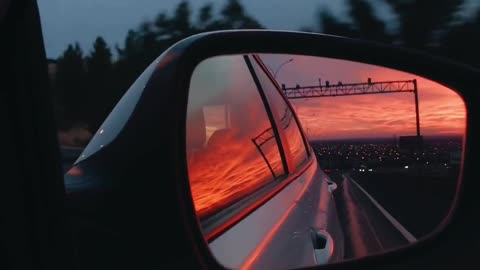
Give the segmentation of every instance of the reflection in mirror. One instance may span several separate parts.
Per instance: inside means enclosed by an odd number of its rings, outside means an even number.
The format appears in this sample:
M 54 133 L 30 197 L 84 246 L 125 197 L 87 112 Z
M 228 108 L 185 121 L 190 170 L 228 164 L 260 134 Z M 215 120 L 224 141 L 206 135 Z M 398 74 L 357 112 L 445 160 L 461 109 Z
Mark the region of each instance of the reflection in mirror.
M 213 255 L 224 266 L 235 269 L 289 269 L 336 262 L 386 252 L 418 241 L 432 233 L 443 221 L 452 205 L 460 168 L 465 116 L 464 102 L 455 92 L 439 84 L 416 75 L 382 67 L 336 59 L 294 55 L 254 54 L 215 57 L 202 61 L 191 76 L 187 114 L 187 161 L 190 186 L 200 225 Z
M 187 152 L 190 182 L 197 212 L 202 218 L 218 212 L 261 187 L 284 175 L 284 170 L 271 125 L 258 91 L 242 56 L 220 57 L 204 61 L 192 78 L 189 101 L 188 112 Z

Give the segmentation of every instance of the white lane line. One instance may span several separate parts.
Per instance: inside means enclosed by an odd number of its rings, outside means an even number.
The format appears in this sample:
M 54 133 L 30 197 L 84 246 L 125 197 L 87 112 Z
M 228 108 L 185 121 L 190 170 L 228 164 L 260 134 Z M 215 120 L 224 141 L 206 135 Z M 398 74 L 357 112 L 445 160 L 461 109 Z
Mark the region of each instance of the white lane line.
M 389 213 L 365 190 L 355 181 L 349 176 L 347 175 L 343 175 L 348 179 L 362 191 L 372 202 L 379 210 L 392 224 L 410 243 L 416 242 L 418 240 L 400 223 Z

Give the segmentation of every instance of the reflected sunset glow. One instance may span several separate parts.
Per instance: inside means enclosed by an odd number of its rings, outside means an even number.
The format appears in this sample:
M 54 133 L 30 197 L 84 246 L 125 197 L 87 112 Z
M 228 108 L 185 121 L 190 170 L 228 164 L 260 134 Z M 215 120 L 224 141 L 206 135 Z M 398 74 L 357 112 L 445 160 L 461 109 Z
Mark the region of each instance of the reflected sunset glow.
M 211 145 L 200 152 L 193 153 L 198 157 L 192 157 L 189 162 L 189 179 L 197 213 L 201 216 L 207 215 L 211 212 L 220 209 L 272 180 L 272 174 L 266 163 L 252 141 L 244 138 L 236 133 L 219 138 L 215 145 Z M 261 148 L 267 159 L 275 172 L 281 171 L 281 160 L 273 140 L 264 144 Z
M 407 80 L 416 79 L 418 84 L 420 123 L 421 133 L 425 136 L 454 135 L 463 135 L 465 126 L 465 109 L 462 99 L 452 90 L 435 82 L 423 78 L 416 75 L 381 67 L 348 61 L 316 57 L 284 55 L 261 55 L 264 60 L 274 66 L 283 59 L 294 58 L 293 62 L 285 66 L 277 79 L 280 84 L 284 83 L 288 88 L 297 85 L 318 85 L 318 78 L 324 83 L 328 79 L 332 85 L 338 82 L 347 83 L 367 82 L 369 77 L 374 81 Z M 291 100 L 304 129 L 311 139 L 334 139 L 382 137 L 415 135 L 415 105 L 413 93 L 393 93 L 391 94 L 381 94 L 357 96 L 329 97 Z
M 242 56 L 231 57 L 223 56 L 209 59 L 199 66 L 192 77 L 188 116 L 187 131 L 188 166 L 191 189 L 196 210 L 201 218 L 221 210 L 284 174 L 283 166 L 269 120 L 262 102 L 250 75 L 244 66 Z M 393 93 L 387 94 L 299 99 L 291 101 L 304 130 L 311 139 L 373 138 L 414 135 L 416 130 L 414 93 Z M 371 77 L 373 82 L 395 80 L 417 80 L 418 90 L 421 134 L 425 136 L 454 135 L 462 135 L 465 125 L 465 111 L 462 99 L 451 90 L 439 84 L 412 74 L 370 65 L 317 57 L 294 56 L 294 61 L 282 70 L 282 77 L 277 78 L 280 84 L 286 83 L 287 87 L 297 85 L 314 85 L 317 77 L 328 78 L 332 84 L 341 81 L 345 83 L 366 82 Z M 281 127 L 285 130 L 287 153 L 293 154 L 293 164 L 300 165 L 305 158 L 305 149 L 291 115 L 279 97 L 271 94 L 277 90 L 268 86 L 264 73 L 260 78 L 278 116 Z M 265 62 L 275 60 L 279 55 L 262 56 Z
M 242 56 L 221 56 L 207 59 L 199 65 L 192 76 L 187 119 L 187 148 L 189 179 L 195 207 L 198 214 L 202 218 L 218 211 L 244 197 L 278 177 L 284 174 L 283 166 L 272 128 L 257 88 Z

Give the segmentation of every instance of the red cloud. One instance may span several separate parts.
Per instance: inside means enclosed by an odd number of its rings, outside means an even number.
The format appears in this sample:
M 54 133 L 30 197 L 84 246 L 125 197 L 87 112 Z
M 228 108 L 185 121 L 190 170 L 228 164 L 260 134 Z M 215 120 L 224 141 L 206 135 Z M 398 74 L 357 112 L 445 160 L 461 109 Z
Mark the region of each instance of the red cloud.
M 294 61 L 284 66 L 277 79 L 280 84 L 285 83 L 287 87 L 297 85 L 317 85 L 320 78 L 323 84 L 327 79 L 333 84 L 339 81 L 343 83 L 366 82 L 369 77 L 374 81 L 405 80 L 417 79 L 419 98 L 420 123 L 422 135 L 464 134 L 465 124 L 465 110 L 463 101 L 454 91 L 433 81 L 425 79 L 416 75 L 382 67 L 348 61 L 316 57 L 284 55 L 263 55 L 264 61 L 273 66 L 285 59 L 293 58 Z M 303 126 L 311 138 L 316 139 L 348 138 L 357 137 L 386 137 L 396 135 L 414 135 L 416 131 L 415 108 L 414 97 L 412 93 L 396 93 L 392 94 L 355 96 L 315 98 L 292 100 Z

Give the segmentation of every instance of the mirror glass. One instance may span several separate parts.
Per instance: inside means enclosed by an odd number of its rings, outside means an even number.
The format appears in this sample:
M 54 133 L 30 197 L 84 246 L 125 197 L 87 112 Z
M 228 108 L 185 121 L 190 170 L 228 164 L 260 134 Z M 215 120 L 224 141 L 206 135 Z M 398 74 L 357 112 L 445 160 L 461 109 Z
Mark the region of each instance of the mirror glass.
M 188 102 L 186 134 L 187 162 L 190 187 L 199 223 L 213 255 L 224 266 L 235 269 L 289 269 L 330 263 L 382 253 L 416 242 L 426 237 L 442 224 L 453 202 L 459 173 L 465 122 L 464 101 L 451 89 L 417 75 L 388 68 L 338 59 L 295 55 L 263 54 L 218 56 L 204 60 L 195 69 L 191 77 Z

